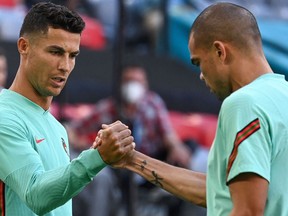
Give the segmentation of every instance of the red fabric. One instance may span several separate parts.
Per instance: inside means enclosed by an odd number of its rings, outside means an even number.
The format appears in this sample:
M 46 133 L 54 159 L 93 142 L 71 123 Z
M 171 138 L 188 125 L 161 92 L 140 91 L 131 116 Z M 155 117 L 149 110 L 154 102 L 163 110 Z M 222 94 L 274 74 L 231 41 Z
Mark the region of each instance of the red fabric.
M 16 5 L 14 0 L 0 0 L 0 7 L 14 7 Z
M 97 50 L 104 49 L 106 46 L 106 40 L 103 27 L 100 22 L 99 22 L 96 20 L 84 15 L 81 15 L 82 18 L 85 22 L 85 28 L 82 33 L 81 38 L 81 45 L 88 48 L 95 50 Z
M 213 142 L 215 134 L 216 134 L 217 122 L 218 118 L 216 115 L 200 113 L 187 113 L 189 114 L 172 111 L 169 112 L 169 113 L 172 124 L 176 132 L 182 141 L 192 139 L 194 140 L 205 147 L 210 148 Z

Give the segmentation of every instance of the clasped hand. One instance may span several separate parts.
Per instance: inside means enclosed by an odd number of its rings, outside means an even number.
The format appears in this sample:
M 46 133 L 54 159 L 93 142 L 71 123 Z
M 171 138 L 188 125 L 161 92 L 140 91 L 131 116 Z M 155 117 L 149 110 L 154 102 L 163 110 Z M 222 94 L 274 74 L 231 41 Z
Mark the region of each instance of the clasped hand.
M 134 139 L 131 135 L 131 130 L 124 124 L 120 120 L 108 125 L 107 124 L 103 124 L 96 137 L 92 147 L 95 149 L 97 149 L 102 158 L 105 163 L 115 167 L 121 167 L 121 161 L 125 156 L 133 151 L 135 147 Z

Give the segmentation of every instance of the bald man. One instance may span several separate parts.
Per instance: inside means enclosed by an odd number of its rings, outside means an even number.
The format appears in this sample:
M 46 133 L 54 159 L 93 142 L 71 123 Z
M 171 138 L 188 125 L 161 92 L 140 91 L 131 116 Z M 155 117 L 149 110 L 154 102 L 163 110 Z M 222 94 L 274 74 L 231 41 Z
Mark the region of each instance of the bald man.
M 116 166 L 125 168 L 141 175 L 150 181 L 179 197 L 202 206 L 207 206 L 207 216 L 264 215 L 269 216 L 273 215 L 282 216 L 288 215 L 288 159 L 288 150 L 287 146 L 288 140 L 288 84 L 282 75 L 274 74 L 265 57 L 262 48 L 261 37 L 256 20 L 252 13 L 242 7 L 229 3 L 217 3 L 206 8 L 197 18 L 191 28 L 189 39 L 189 49 L 192 64 L 199 66 L 201 71 L 200 77 L 217 97 L 223 101 L 219 116 L 217 132 L 209 155 L 207 176 L 190 170 L 174 167 L 135 151 L 128 156 Z M 101 144 L 101 139 L 96 140 Z

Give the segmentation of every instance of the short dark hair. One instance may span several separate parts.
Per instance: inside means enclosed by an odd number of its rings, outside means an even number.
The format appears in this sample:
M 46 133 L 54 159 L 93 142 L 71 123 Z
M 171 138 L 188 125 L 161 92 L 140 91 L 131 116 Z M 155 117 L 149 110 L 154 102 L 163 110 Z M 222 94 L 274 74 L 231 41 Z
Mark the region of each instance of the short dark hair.
M 46 34 L 49 27 L 57 29 L 62 29 L 72 33 L 77 33 L 81 34 L 85 26 L 85 23 L 81 17 L 75 12 L 70 10 L 64 6 L 55 4 L 50 2 L 41 2 L 34 5 L 28 12 L 25 18 L 20 31 L 20 37 L 26 34 L 35 33 L 42 32 L 40 33 Z
M 250 11 L 243 7 L 232 3 L 223 2 L 213 4 L 200 13 L 192 25 L 190 32 L 190 37 L 193 32 L 194 41 L 196 45 L 208 48 L 211 47 L 212 43 L 216 40 L 232 43 L 240 49 L 246 49 L 250 47 L 258 46 L 262 46 L 261 36 L 256 19 Z

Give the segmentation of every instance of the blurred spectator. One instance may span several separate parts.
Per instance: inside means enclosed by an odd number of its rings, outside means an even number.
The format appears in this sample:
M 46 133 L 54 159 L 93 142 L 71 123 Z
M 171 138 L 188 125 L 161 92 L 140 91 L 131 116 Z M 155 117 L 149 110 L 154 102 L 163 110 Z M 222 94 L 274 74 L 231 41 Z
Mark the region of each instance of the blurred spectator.
M 197 148 L 201 148 L 196 143 L 190 142 L 190 146 L 183 143 L 178 137 L 171 124 L 165 104 L 158 94 L 149 90 L 148 82 L 145 69 L 137 65 L 129 65 L 124 67 L 122 71 L 121 90 L 121 104 L 119 105 L 116 99 L 112 97 L 101 100 L 95 106 L 92 112 L 84 118 L 70 123 L 68 127 L 70 128 L 70 144 L 74 146 L 74 150 L 87 148 L 87 144 L 94 140 L 96 131 L 100 129 L 102 123 L 111 123 L 116 119 L 120 119 L 128 125 L 129 125 L 137 145 L 136 148 L 142 152 L 156 158 L 167 161 L 172 164 L 178 165 L 182 167 L 188 168 L 192 167 L 199 170 L 200 167 L 205 173 L 206 165 L 205 167 L 207 155 L 204 151 L 198 151 L 200 157 L 196 156 L 197 163 L 199 167 L 197 168 L 193 162 L 192 152 Z M 95 207 L 98 203 L 96 196 L 103 202 L 110 203 L 116 198 L 112 196 L 111 189 L 114 190 L 116 184 L 110 180 L 115 178 L 115 173 L 109 172 L 110 177 L 106 176 L 106 182 L 99 184 L 100 176 L 94 180 L 94 189 L 89 191 L 85 190 L 76 197 L 75 202 L 75 208 L 79 203 L 88 202 L 90 203 L 84 206 L 91 206 Z M 140 187 L 149 190 L 155 187 L 138 176 L 135 180 Z M 128 182 L 126 174 L 121 173 L 120 176 L 124 182 L 120 182 L 120 186 L 124 188 Z M 97 211 L 109 212 L 109 209 L 102 210 L 108 205 L 101 205 Z M 87 193 L 91 195 L 91 191 L 95 192 L 95 198 L 87 199 Z M 96 189 L 97 187 L 101 187 L 101 192 Z M 77 216 L 76 213 L 77 209 L 74 209 L 74 215 Z M 178 199 L 175 204 L 180 204 Z M 99 213 L 99 215 L 103 216 L 108 214 L 103 215 Z M 180 206 L 172 206 L 177 208 Z M 199 164 L 199 159 L 202 160 Z M 123 195 L 128 192 L 124 192 Z
M 7 63 L 7 61 L 5 53 L 3 49 L 1 47 L 0 50 L 0 93 L 2 89 L 6 87 L 7 86 L 5 86 L 8 74 Z
M 26 15 L 27 9 L 23 1 L 24 0 L 12 0 L 8 1 L 2 2 L 6 4 L 4 4 L 0 3 L 0 40 L 7 41 L 15 41 L 17 40 L 19 36 L 19 32 L 25 15 Z
M 164 152 L 168 152 L 168 158 L 171 163 L 176 163 L 182 166 L 188 166 L 190 156 L 188 153 L 187 149 L 180 140 L 173 130 L 168 116 L 168 112 L 163 101 L 158 94 L 149 90 L 149 88 L 145 70 L 141 67 L 136 65 L 128 65 L 123 68 L 122 80 L 121 81 L 122 102 L 120 106 L 113 97 L 102 100 L 96 104 L 92 114 L 81 120 L 73 123 L 74 127 L 80 137 L 93 138 L 97 130 L 101 128 L 101 123 L 111 123 L 115 119 L 120 119 L 130 125 L 139 150 L 147 154 L 156 158 L 162 158 Z M 86 140 L 87 143 L 91 143 L 91 140 Z M 95 133 L 92 135 L 87 137 L 90 133 Z

